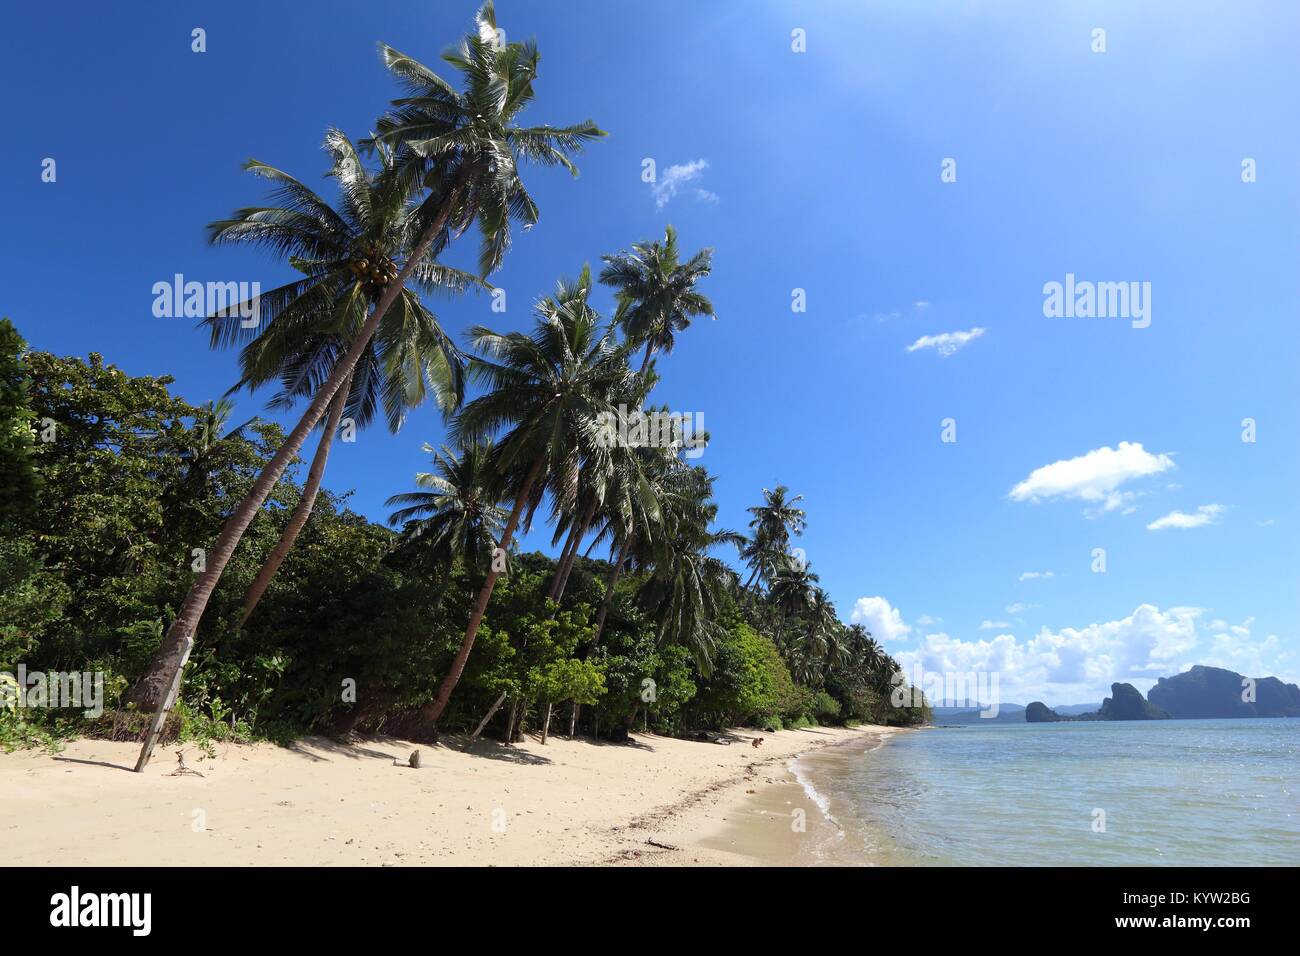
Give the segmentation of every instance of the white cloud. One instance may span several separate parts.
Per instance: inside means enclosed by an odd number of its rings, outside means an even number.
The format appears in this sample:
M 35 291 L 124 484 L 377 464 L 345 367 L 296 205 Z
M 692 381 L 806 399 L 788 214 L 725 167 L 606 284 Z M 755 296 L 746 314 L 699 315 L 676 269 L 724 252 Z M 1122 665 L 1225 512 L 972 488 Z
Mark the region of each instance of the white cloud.
M 944 357 L 950 356 L 970 342 L 984 334 L 985 329 L 977 327 L 967 331 L 949 332 L 936 335 L 929 335 L 920 337 L 912 344 L 905 349 L 909 352 L 925 349 L 934 348 Z
M 1021 582 L 1039 579 L 1049 579 L 1054 578 L 1054 572 L 1049 570 L 1041 572 L 1033 571 L 1025 572 L 1021 573 L 1018 579 Z
M 1006 606 L 1005 611 L 1009 614 L 1013 615 L 1022 613 L 1027 610 L 1034 609 L 1042 605 L 1020 602 L 1016 602 Z
M 1004 630 L 1009 629 L 1011 625 L 1007 622 L 1003 621 L 994 621 L 985 619 L 979 626 L 979 630 Z
M 1020 640 L 1010 633 L 968 641 L 943 633 L 926 635 L 912 648 L 893 654 L 910 678 L 918 665 L 926 672 L 998 673 L 1000 701 L 1022 703 L 1042 699 L 1052 705 L 1098 701 L 1109 695 L 1111 682 L 1131 682 L 1145 692 L 1159 676 L 1169 676 L 1203 660 L 1193 654 L 1203 642 L 1196 625 L 1203 612 L 1199 608 L 1176 607 L 1163 610 L 1145 603 L 1123 619 L 1055 630 L 1044 627 L 1030 640 Z M 1268 658 L 1275 645 L 1264 642 L 1263 659 L 1251 662 L 1258 676 L 1275 673 L 1284 656 Z M 1229 654 L 1236 646 L 1230 633 L 1223 638 L 1223 654 Z
M 1038 468 L 1011 489 L 1009 496 L 1012 500 L 1036 502 L 1057 497 L 1078 499 L 1092 503 L 1100 503 L 1107 512 L 1125 504 L 1135 496 L 1120 489 L 1122 485 L 1132 480 L 1165 471 L 1176 466 L 1169 454 L 1154 455 L 1146 451 L 1140 443 L 1120 442 L 1117 448 L 1103 447 L 1074 458 L 1055 462 Z
M 686 184 L 698 180 L 709 166 L 707 160 L 701 158 L 682 164 L 675 164 L 668 167 L 657 177 L 657 181 L 651 184 L 651 191 L 655 199 L 657 208 L 661 209 L 673 199 Z M 716 202 L 718 198 L 716 194 L 697 186 L 694 192 L 697 197 L 705 201 Z
M 1230 669 L 1249 677 L 1279 676 L 1284 680 L 1289 680 L 1286 674 L 1293 673 L 1294 654 L 1283 650 L 1276 634 L 1270 634 L 1260 640 L 1252 635 L 1254 619 L 1248 618 L 1239 625 L 1228 625 L 1222 620 L 1212 621 L 1208 628 L 1211 634 L 1210 652 L 1197 662 Z
M 933 617 L 927 614 L 923 614 L 915 620 L 917 624 L 923 627 L 930 626 L 941 623 L 942 619 Z
M 882 596 L 860 597 L 856 602 L 850 616 L 851 623 L 862 624 L 880 643 L 884 644 L 906 639 L 912 628 L 903 621 L 899 611 L 895 608 Z
M 1146 529 L 1153 531 L 1171 528 L 1190 529 L 1214 523 L 1224 510 L 1222 506 L 1217 504 L 1201 505 L 1193 515 L 1176 510 L 1148 524 Z

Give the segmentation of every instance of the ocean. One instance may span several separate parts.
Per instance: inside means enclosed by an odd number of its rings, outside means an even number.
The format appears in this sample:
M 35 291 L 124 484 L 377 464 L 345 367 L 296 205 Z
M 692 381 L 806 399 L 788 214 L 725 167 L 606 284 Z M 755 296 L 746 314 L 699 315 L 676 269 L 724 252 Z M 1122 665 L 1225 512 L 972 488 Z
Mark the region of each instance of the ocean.
M 1138 866 L 1142 865 L 1300 865 L 1300 719 L 1251 719 L 972 725 L 893 733 L 885 742 L 827 749 L 796 759 L 790 768 L 830 825 L 817 827 L 818 839 L 803 842 L 799 864 Z

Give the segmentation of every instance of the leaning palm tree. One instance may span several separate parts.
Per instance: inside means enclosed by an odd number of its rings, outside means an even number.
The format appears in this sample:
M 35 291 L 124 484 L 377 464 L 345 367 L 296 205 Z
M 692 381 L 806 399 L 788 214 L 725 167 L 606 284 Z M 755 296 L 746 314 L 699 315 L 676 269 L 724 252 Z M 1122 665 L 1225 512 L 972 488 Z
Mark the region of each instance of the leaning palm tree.
M 636 243 L 630 251 L 602 257 L 606 263 L 599 281 L 616 289 L 618 308 L 615 316 L 630 341 L 645 346 L 640 374 L 645 374 L 652 355 L 657 351 L 668 353 L 674 348 L 676 334 L 688 328 L 693 318 L 704 315 L 716 318 L 712 304 L 709 299 L 695 289 L 696 284 L 711 273 L 712 248 L 702 249 L 684 263 L 679 261 L 676 231 L 669 224 L 662 241 Z
M 477 355 L 470 362 L 470 376 L 485 387 L 485 393 L 466 404 L 453 422 L 452 434 L 460 443 L 474 442 L 506 429 L 495 445 L 495 464 L 514 494 L 514 502 L 470 618 L 461 645 L 432 702 L 422 712 L 433 733 L 466 664 L 521 516 L 539 487 L 566 488 L 577 486 L 581 462 L 592 462 L 598 470 L 606 470 L 609 450 L 602 445 L 598 422 L 613 412 L 609 397 L 624 393 L 628 387 L 627 348 L 616 343 L 609 331 L 601 329 L 599 316 L 589 306 L 590 282 L 560 282 L 555 295 L 536 304 L 534 332 L 500 334 L 479 326 L 469 333 Z
M 309 236 L 316 253 L 314 260 L 295 259 L 294 266 L 308 278 L 272 291 L 256 330 L 246 329 L 238 315 L 223 311 L 205 319 L 214 349 L 247 341 L 240 355 L 241 378 L 231 391 L 246 387 L 252 391 L 277 378 L 281 387 L 270 403 L 271 408 L 289 409 L 299 397 L 311 397 L 325 382 L 395 271 L 392 263 L 405 257 L 418 237 L 414 221 L 415 208 L 397 172 L 392 150 L 380 149 L 381 167 L 367 171 L 351 141 L 341 131 L 331 130 L 325 139 L 341 194 L 337 211 L 306 187 L 290 187 L 294 200 L 334 214 L 299 224 L 303 240 Z M 413 275 L 331 402 L 300 498 L 280 538 L 244 595 L 241 624 L 248 620 L 308 520 L 318 494 L 334 437 L 344 413 L 363 428 L 382 406 L 390 431 L 399 431 L 408 409 L 422 403 L 431 391 L 445 413 L 455 408 L 463 398 L 463 356 L 416 293 L 462 292 L 481 279 L 442 265 L 431 265 Z M 255 225 L 271 213 L 287 215 L 290 209 L 258 207 L 239 211 L 234 218 L 213 223 L 209 228 L 213 244 L 266 241 Z M 348 255 L 356 249 L 367 250 L 363 259 Z M 272 180 L 283 175 L 271 170 Z
M 643 464 L 676 460 L 684 447 L 682 434 L 676 429 L 668 442 L 661 442 L 661 434 L 643 444 L 624 446 L 615 422 L 605 422 L 602 428 L 605 445 L 611 452 L 607 470 L 600 471 L 592 461 L 585 462 L 579 477 L 579 489 L 576 495 L 562 492 L 554 495 L 555 543 L 567 533 L 566 545 L 562 552 L 550 595 L 551 599 L 559 601 L 563 594 L 583 539 L 589 530 L 603 521 L 606 529 L 591 543 L 593 547 L 611 528 L 609 521 L 617 511 L 626 519 L 629 490 L 643 496 L 648 492 L 643 481 L 639 487 L 631 484 Z M 637 415 L 655 381 L 654 376 L 628 376 L 631 392 L 609 397 L 610 405 L 617 405 L 620 415 L 625 408 Z M 693 436 L 695 447 L 707 440 L 707 435 Z M 669 409 L 663 408 L 657 413 L 666 420 Z
M 418 560 L 433 567 L 444 581 L 457 562 L 468 569 L 485 571 L 509 514 L 499 503 L 492 442 L 487 440 L 456 449 L 443 445 L 439 450 L 426 443 L 422 448 L 432 456 L 433 471 L 416 474 L 416 484 L 422 490 L 394 495 L 385 502 L 389 506 L 401 506 L 388 517 L 391 526 L 405 525 L 399 547 L 414 554 Z
M 466 36 L 459 51 L 443 58 L 460 72 L 463 89 L 459 91 L 428 68 L 384 45 L 380 53 L 389 69 L 407 85 L 413 96 L 395 102 L 395 111 L 379 122 L 379 138 L 394 150 L 414 196 L 422 189 L 428 193 L 416 212 L 419 239 L 401 267 L 393 262 L 383 293 L 297 424 L 222 529 L 201 573 L 180 607 L 147 674 L 137 685 L 133 699 L 143 706 L 157 706 L 154 717 L 135 770 L 145 769 L 179 688 L 182 671 L 190 653 L 199 620 L 233 552 L 269 494 L 356 365 L 383 318 L 415 272 L 434 266 L 434 257 L 451 239 L 478 221 L 481 234 L 480 271 L 484 276 L 499 266 L 509 245 L 511 219 L 530 226 L 537 221 L 538 208 L 524 188 L 518 170 L 521 159 L 576 170 L 569 157 L 602 133 L 591 121 L 567 127 L 518 127 L 512 121 L 532 98 L 539 56 L 534 43 L 500 43 L 493 5 L 488 1 L 478 13 L 475 33 Z M 253 227 L 266 233 L 266 242 L 283 252 L 311 259 L 314 251 L 298 230 L 307 220 L 327 214 L 308 202 L 285 216 L 267 215 Z M 364 258 L 363 250 L 354 251 L 352 258 Z

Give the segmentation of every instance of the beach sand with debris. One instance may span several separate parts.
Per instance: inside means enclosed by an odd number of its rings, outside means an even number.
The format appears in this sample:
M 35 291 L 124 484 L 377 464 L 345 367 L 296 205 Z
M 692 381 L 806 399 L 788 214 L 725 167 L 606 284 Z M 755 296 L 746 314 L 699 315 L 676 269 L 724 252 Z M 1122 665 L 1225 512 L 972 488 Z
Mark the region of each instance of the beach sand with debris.
M 794 782 L 788 766 L 795 755 L 889 733 L 884 727 L 864 727 L 729 733 L 710 743 L 634 733 L 630 744 L 552 737 L 545 746 L 532 736 L 510 747 L 479 740 L 468 753 L 454 737 L 438 748 L 385 738 L 345 744 L 314 736 L 292 746 L 219 744 L 210 756 L 193 744 L 161 747 L 144 774 L 131 773 L 138 744 L 88 739 L 72 741 L 58 755 L 31 751 L 0 755 L 0 829 L 7 865 L 366 865 L 759 865 L 795 862 L 798 848 L 826 824 L 815 802 Z M 178 773 L 177 750 L 193 773 Z M 407 765 L 413 750 L 420 750 L 420 767 Z M 798 816 L 807 828 L 789 825 Z

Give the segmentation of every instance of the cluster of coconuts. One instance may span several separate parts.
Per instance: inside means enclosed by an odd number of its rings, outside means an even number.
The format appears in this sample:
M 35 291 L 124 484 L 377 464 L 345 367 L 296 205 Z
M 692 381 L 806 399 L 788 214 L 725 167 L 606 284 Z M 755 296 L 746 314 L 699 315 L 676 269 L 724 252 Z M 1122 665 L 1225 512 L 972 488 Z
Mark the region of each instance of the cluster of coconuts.
M 396 279 L 399 269 L 377 244 L 371 243 L 361 247 L 348 264 L 349 269 L 365 287 L 365 291 L 370 298 L 377 299 L 388 284 Z

